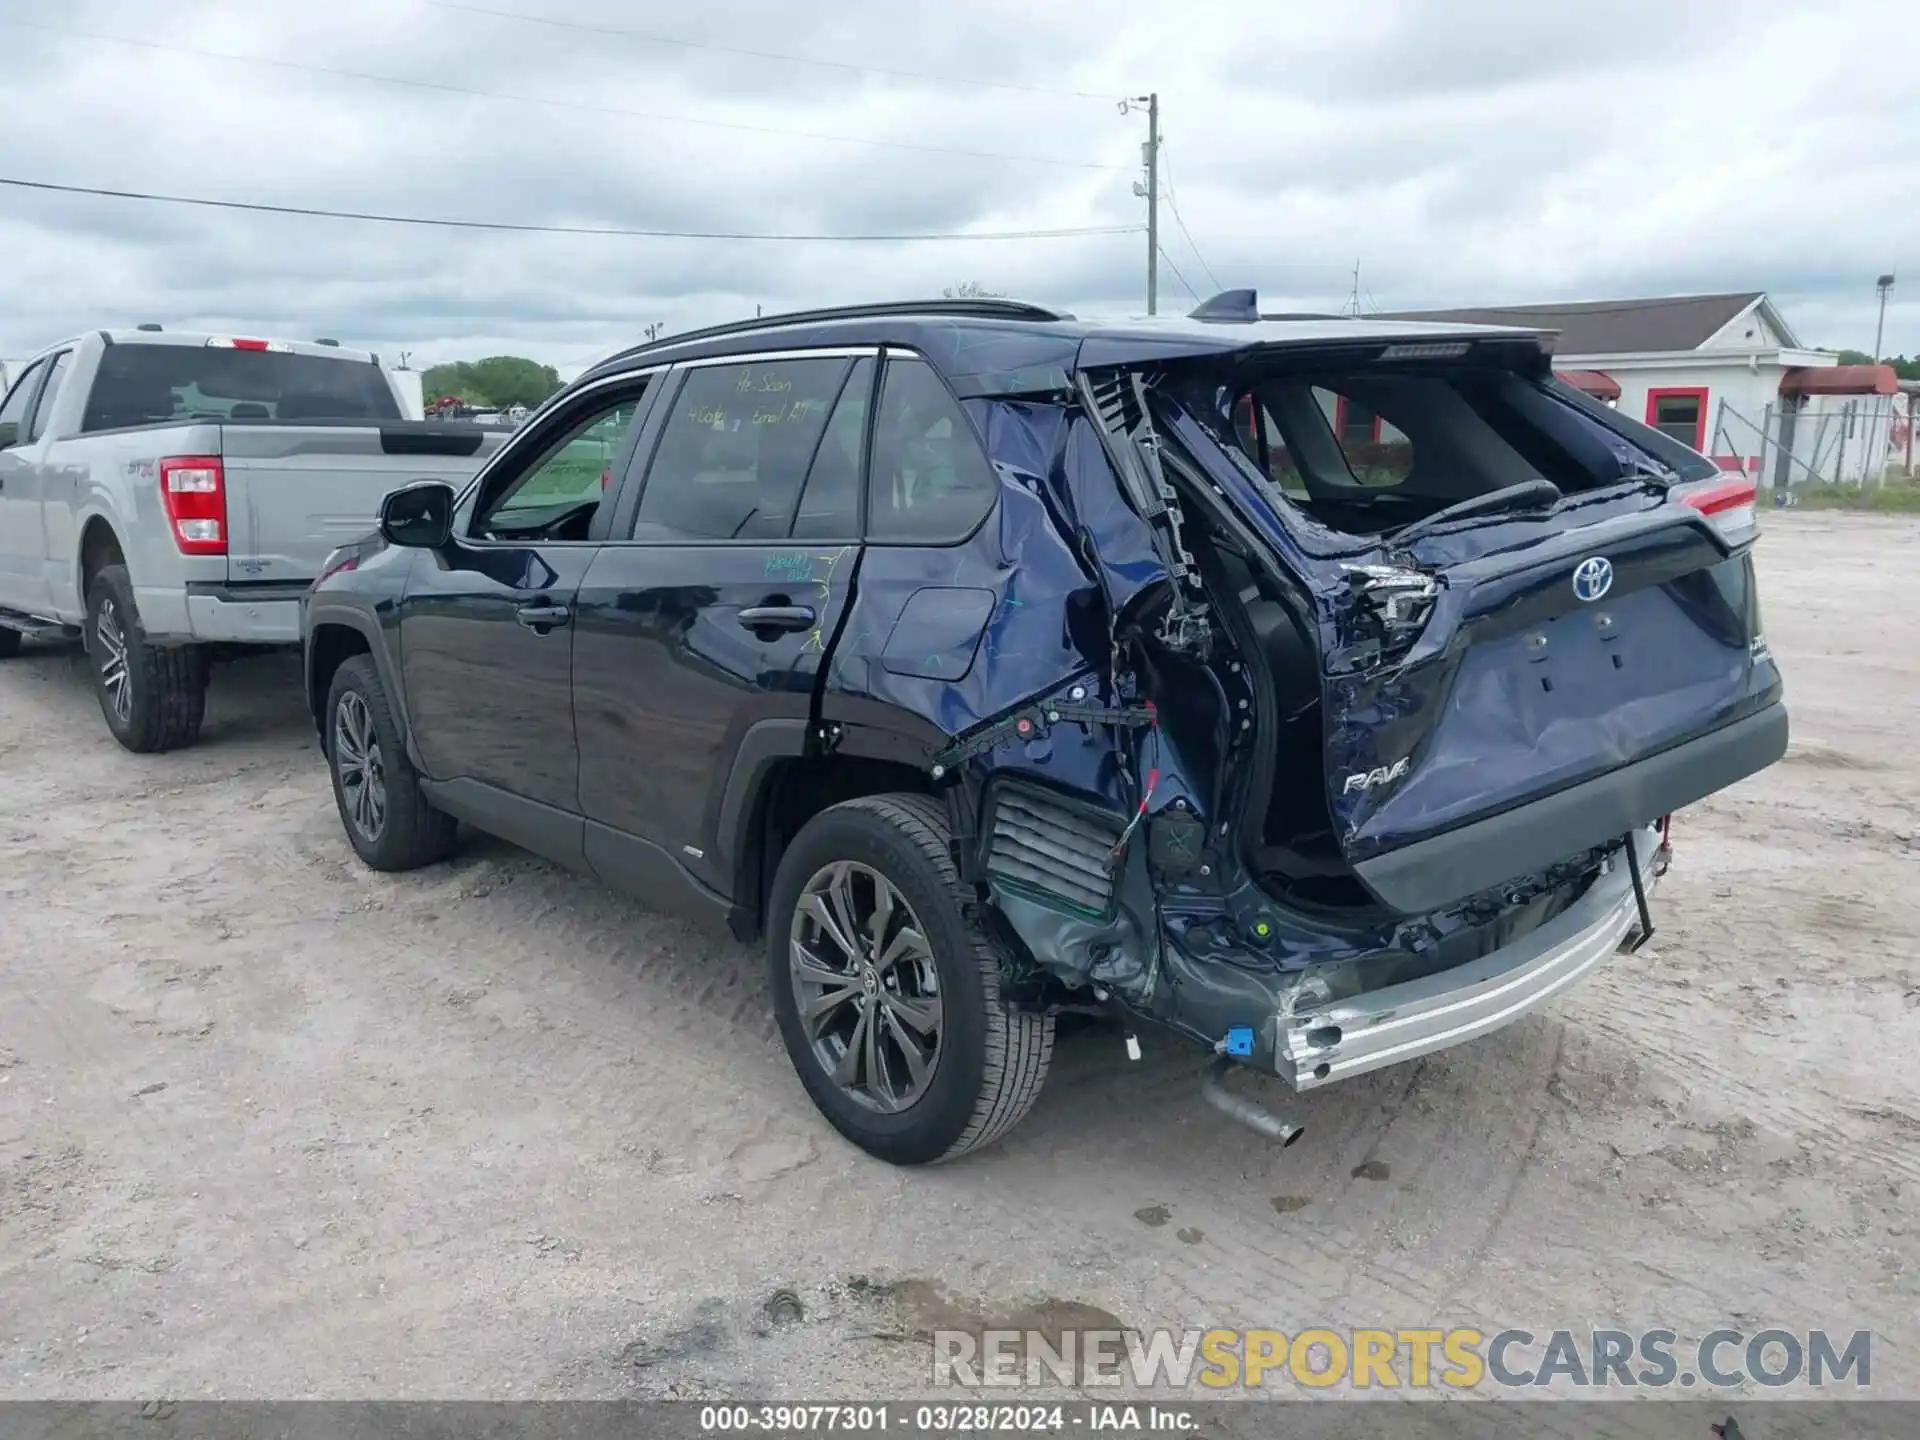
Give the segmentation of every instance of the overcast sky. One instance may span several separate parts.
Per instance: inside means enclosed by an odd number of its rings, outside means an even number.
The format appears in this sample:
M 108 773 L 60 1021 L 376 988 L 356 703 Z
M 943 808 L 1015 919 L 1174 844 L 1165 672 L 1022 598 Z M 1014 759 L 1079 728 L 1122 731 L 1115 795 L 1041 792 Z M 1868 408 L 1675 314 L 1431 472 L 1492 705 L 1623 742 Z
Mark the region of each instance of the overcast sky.
M 1176 210 L 1163 212 L 1162 307 L 1181 310 L 1217 288 L 1254 284 L 1266 309 L 1339 309 L 1359 260 L 1361 304 L 1382 309 L 1766 289 L 1806 343 L 1871 348 L 1877 274 L 1899 272 L 1885 350 L 1920 353 L 1920 38 L 1911 4 L 1682 0 L 1557 4 L 1495 0 L 1067 4 L 1033 0 L 716 0 L 674 5 L 595 0 L 0 0 L 0 174 L 7 178 L 287 205 L 517 223 L 737 232 L 946 233 L 1136 225 L 1142 113 L 1119 113 L 1118 98 L 1158 90 Z M 138 322 L 338 339 L 423 363 L 506 351 L 536 355 L 569 373 L 657 321 L 673 329 L 808 304 L 929 295 L 960 280 L 1092 312 L 1144 309 L 1145 237 L 1136 233 L 1031 240 L 847 244 L 502 234 L 240 213 L 0 188 L 0 354 L 19 356 L 81 329 Z

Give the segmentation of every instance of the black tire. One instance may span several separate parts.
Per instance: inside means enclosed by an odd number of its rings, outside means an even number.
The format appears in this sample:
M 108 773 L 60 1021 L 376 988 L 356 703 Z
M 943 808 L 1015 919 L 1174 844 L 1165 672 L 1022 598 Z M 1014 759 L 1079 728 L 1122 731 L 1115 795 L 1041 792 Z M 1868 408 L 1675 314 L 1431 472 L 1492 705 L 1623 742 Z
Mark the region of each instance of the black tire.
M 924 796 L 893 794 L 856 799 L 831 807 L 808 821 L 786 850 L 775 877 L 768 914 L 769 966 L 776 1016 L 791 1059 L 812 1101 L 840 1133 L 875 1157 L 903 1166 L 947 1160 L 994 1142 L 1024 1116 L 1040 1092 L 1052 1053 L 1054 1018 L 1010 1010 L 1001 1003 L 1001 962 L 982 930 L 967 914 L 972 898 L 951 860 L 948 823 L 942 805 Z M 795 913 L 810 882 L 836 862 L 851 862 L 889 881 L 917 920 L 938 979 L 939 1041 L 926 1087 L 907 1107 L 884 1113 L 863 1103 L 833 1080 L 802 1020 L 790 961 Z
M 323 742 L 340 817 L 349 842 L 361 860 L 374 869 L 393 872 L 415 869 L 443 860 L 452 848 L 456 821 L 431 806 L 419 789 L 418 774 L 407 756 L 405 744 L 371 655 L 349 657 L 335 672 L 324 711 Z M 363 733 L 368 737 L 361 746 L 364 769 L 371 769 L 380 797 L 376 824 L 362 824 L 366 811 L 355 814 L 360 793 L 342 770 L 354 771 L 355 737 Z
M 22 647 L 23 639 L 21 632 L 0 625 L 0 659 L 10 658 L 18 654 Z
M 197 646 L 160 646 L 147 643 L 125 566 L 115 564 L 102 568 L 88 587 L 86 647 L 97 697 L 109 730 L 123 747 L 135 753 L 154 753 L 190 746 L 197 741 L 204 716 L 207 679 L 206 657 Z

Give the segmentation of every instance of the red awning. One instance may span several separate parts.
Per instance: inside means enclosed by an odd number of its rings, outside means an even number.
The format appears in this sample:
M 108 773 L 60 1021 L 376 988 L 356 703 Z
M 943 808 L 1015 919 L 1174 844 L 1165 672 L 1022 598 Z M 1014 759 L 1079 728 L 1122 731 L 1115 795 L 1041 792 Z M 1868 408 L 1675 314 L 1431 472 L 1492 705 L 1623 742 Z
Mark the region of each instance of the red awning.
M 1780 383 L 1779 393 L 1783 395 L 1891 395 L 1898 392 L 1898 379 L 1891 365 L 1861 364 L 1790 369 Z
M 1618 383 L 1603 372 L 1579 370 L 1555 372 L 1558 378 L 1589 395 L 1602 400 L 1618 400 L 1622 393 Z

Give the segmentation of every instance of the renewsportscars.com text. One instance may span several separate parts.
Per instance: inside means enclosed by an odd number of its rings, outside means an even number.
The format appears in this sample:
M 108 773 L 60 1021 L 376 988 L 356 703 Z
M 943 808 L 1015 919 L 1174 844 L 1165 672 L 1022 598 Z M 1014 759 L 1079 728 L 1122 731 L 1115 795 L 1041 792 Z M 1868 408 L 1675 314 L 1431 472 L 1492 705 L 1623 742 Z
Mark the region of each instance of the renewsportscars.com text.
M 1344 1385 L 1353 1389 L 1602 1388 L 1868 1387 L 1871 1383 L 1871 1334 L 1865 1331 L 1716 1330 L 1691 1343 L 1669 1329 L 1534 1332 L 1515 1328 L 1494 1333 L 1460 1328 L 1305 1330 L 1068 1331 L 1055 1334 L 1019 1330 L 935 1331 L 933 1338 L 933 1380 L 936 1385 L 1006 1387 L 1047 1384 L 1212 1390 L 1292 1384 L 1318 1390 Z

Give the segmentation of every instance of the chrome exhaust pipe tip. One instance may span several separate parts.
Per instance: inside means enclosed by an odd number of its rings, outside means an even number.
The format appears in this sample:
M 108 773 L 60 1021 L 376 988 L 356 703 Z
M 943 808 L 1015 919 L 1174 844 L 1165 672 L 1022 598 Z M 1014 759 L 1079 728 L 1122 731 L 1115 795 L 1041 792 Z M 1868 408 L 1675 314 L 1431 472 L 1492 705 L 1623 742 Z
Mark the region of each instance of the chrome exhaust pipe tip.
M 1235 1063 L 1231 1058 L 1223 1055 L 1215 1059 L 1208 1068 L 1202 1080 L 1202 1093 L 1207 1102 L 1222 1113 L 1286 1148 L 1296 1142 L 1303 1134 L 1303 1128 L 1281 1118 L 1254 1101 L 1232 1093 L 1225 1088 L 1224 1079 Z

